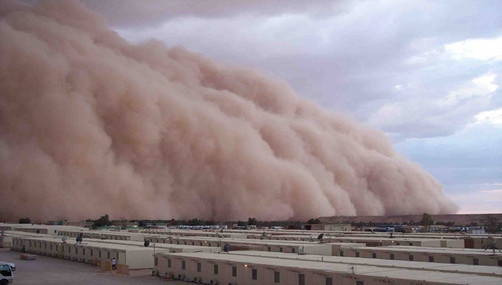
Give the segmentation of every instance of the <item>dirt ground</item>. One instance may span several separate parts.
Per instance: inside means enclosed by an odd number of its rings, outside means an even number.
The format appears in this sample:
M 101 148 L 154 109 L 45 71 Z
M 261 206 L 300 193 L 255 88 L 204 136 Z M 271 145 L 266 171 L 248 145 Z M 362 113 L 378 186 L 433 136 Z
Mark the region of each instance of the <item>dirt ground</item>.
M 74 285 L 83 284 L 148 284 L 181 285 L 190 284 L 185 282 L 161 280 L 157 277 L 147 276 L 149 277 L 130 277 L 118 275 L 114 273 L 101 273 L 98 268 L 87 264 L 42 256 L 37 256 L 36 260 L 32 261 L 20 260 L 20 253 L 6 249 L 0 249 L 0 261 L 14 263 L 16 267 L 14 274 L 14 284 L 18 285 L 31 284 L 70 284 Z

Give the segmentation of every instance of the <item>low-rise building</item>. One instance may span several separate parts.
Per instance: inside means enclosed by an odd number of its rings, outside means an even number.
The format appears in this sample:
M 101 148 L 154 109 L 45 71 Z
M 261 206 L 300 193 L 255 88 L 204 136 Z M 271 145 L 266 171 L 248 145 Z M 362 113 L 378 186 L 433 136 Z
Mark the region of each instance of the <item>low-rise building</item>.
M 314 261 L 263 257 L 259 256 L 249 256 L 237 254 L 193 253 L 179 253 L 169 254 L 161 253 L 157 254 L 158 260 L 157 271 L 159 276 L 163 277 L 208 284 L 258 284 L 262 285 L 275 284 L 321 285 L 344 284 L 364 285 L 379 284 L 496 284 L 502 283 L 502 278 L 495 276 L 487 276 L 458 273 L 449 273 L 427 270 L 388 267 L 384 268 L 372 265 L 353 265 L 342 263 L 341 264 Z
M 341 249 L 334 249 L 334 255 L 337 256 L 352 257 L 369 258 L 391 260 L 397 260 L 414 261 L 438 263 L 463 264 L 474 265 L 497 266 L 502 266 L 502 255 L 494 255 L 489 252 L 475 249 L 463 249 L 415 247 L 403 246 L 389 246 L 387 247 L 360 247 L 354 248 L 348 247 Z
M 352 230 L 352 226 L 349 224 L 310 224 L 305 226 L 306 231 L 307 230 L 318 231 L 323 231 L 321 232 L 328 231 L 341 231 L 343 232 Z

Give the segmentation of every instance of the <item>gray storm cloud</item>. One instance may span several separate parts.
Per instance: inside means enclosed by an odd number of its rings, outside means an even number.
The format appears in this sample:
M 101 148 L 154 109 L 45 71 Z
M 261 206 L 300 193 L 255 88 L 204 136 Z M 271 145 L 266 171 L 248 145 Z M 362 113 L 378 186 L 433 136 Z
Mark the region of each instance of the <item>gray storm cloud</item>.
M 444 195 L 441 184 L 418 166 L 397 154 L 384 134 L 341 115 L 324 111 L 311 102 L 299 98 L 286 83 L 251 70 L 219 63 L 181 48 L 168 48 L 154 41 L 138 45 L 130 44 L 108 29 L 102 18 L 79 3 L 71 1 L 44 1 L 32 6 L 2 0 L 0 8 L 0 213 L 5 219 L 25 216 L 42 219 L 95 217 L 107 213 L 116 218 L 153 218 L 164 217 L 228 220 L 253 216 L 259 219 L 301 219 L 320 216 L 437 213 L 454 213 L 458 208 Z

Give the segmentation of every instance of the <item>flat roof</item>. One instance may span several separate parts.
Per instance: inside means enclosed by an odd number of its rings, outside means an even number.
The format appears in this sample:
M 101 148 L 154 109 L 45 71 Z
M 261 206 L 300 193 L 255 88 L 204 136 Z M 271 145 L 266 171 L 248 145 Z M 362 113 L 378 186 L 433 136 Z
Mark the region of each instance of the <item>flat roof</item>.
M 169 254 L 158 254 L 160 255 L 176 257 L 184 257 L 194 259 L 202 259 L 215 261 L 230 262 L 249 264 L 255 264 L 264 266 L 293 268 L 299 271 L 306 270 L 318 272 L 340 274 L 348 276 L 352 276 L 352 269 L 345 263 L 332 263 L 313 261 L 286 259 L 271 258 L 256 256 L 247 256 L 235 254 L 201 253 L 171 253 Z M 426 270 L 417 270 L 398 268 L 384 268 L 376 266 L 364 265 L 356 265 L 351 267 L 353 267 L 355 275 L 361 275 L 373 277 L 421 281 L 441 283 L 458 284 L 502 284 L 502 278 L 498 277 L 476 275 L 472 274 L 450 273 Z
M 479 266 L 460 264 L 450 264 L 396 260 L 387 260 L 368 258 L 347 257 L 331 256 L 309 255 L 303 255 L 275 252 L 253 251 L 231 251 L 230 254 L 253 256 L 260 256 L 264 257 L 314 261 L 321 262 L 338 263 L 356 265 L 369 265 L 383 267 L 395 267 L 413 269 L 420 269 L 447 272 L 456 272 L 489 275 L 494 275 L 502 277 L 502 267 L 492 266 Z
M 239 242 L 246 243 L 244 242 L 253 243 L 261 243 L 265 244 L 272 243 L 285 245 L 290 244 L 296 244 L 300 245 L 311 244 L 318 244 L 317 239 L 315 243 L 306 241 L 289 241 L 285 240 L 263 239 L 257 239 L 235 238 L 228 238 L 220 237 L 222 238 L 210 237 L 184 236 L 151 236 L 152 238 L 169 239 L 176 241 L 176 240 L 185 241 L 198 241 L 202 242 L 206 241 L 217 242 Z
M 86 233 L 102 235 L 107 235 L 126 236 L 137 236 L 144 237 L 151 236 L 151 234 L 133 232 L 123 231 L 102 230 L 91 230 L 84 228 L 83 228 L 79 230 L 68 229 L 62 230 L 60 231 L 65 231 L 75 233 Z
M 64 243 L 59 236 L 59 238 L 26 236 L 14 236 L 25 240 L 34 241 L 55 242 L 55 243 L 71 245 L 80 246 L 85 246 L 105 249 L 127 251 L 154 251 L 153 247 L 140 247 L 132 245 L 112 243 L 106 243 L 89 241 L 89 239 L 85 240 L 79 244 L 76 243 L 76 240 L 70 239 L 66 240 Z M 163 249 L 158 249 L 161 250 Z
M 492 255 L 491 251 L 486 251 L 479 249 L 452 248 L 430 247 L 423 247 L 401 246 L 384 246 L 382 247 L 362 247 L 358 248 L 354 247 L 353 249 L 356 250 L 358 249 L 374 251 L 382 251 L 405 252 L 430 253 L 456 254 L 471 255 Z
M 53 225 L 33 224 L 18 224 L 0 223 L 0 227 L 6 227 L 24 229 L 48 229 L 46 230 L 52 229 L 65 230 L 69 230 L 86 229 L 78 226 L 62 225 Z
M 184 249 L 188 248 L 193 249 L 200 249 L 202 250 L 215 251 L 220 249 L 218 248 L 206 246 L 182 245 L 163 243 L 151 243 L 149 247 L 147 248 L 153 248 L 155 244 L 155 248 L 176 249 Z M 127 245 L 145 248 L 144 246 L 144 242 L 139 241 L 121 240 L 109 240 L 91 239 L 84 239 L 84 242 L 88 241 L 93 243 L 116 244 L 123 245 Z
M 436 241 L 437 239 L 418 238 L 394 237 L 393 238 L 387 237 L 373 237 L 375 236 L 370 237 L 364 236 L 360 237 L 354 236 L 324 236 L 324 239 L 331 240 L 347 240 L 376 241 L 420 241 L 418 242 L 425 241 Z M 269 239 L 290 238 L 305 238 L 305 236 L 301 235 L 284 235 L 280 236 L 270 236 L 266 237 Z M 312 237 L 315 241 L 317 238 L 316 236 L 312 236 Z M 454 239 L 447 239 L 450 240 L 456 240 Z

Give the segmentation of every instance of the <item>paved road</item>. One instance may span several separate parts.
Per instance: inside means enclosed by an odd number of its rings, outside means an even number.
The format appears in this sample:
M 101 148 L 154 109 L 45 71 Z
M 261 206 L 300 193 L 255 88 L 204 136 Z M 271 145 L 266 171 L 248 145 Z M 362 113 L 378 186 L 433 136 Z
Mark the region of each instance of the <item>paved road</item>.
M 15 263 L 16 267 L 14 282 L 15 285 L 34 284 L 69 284 L 73 285 L 86 284 L 144 284 L 185 285 L 190 283 L 175 281 L 170 281 L 162 280 L 156 277 L 132 277 L 122 276 L 110 273 L 101 273 L 98 268 L 87 264 L 42 256 L 37 256 L 37 260 L 29 261 L 19 259 L 20 253 L 6 249 L 0 249 L 0 261 Z

